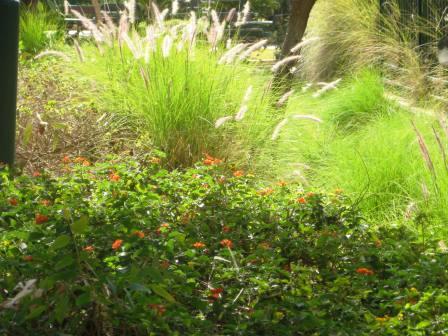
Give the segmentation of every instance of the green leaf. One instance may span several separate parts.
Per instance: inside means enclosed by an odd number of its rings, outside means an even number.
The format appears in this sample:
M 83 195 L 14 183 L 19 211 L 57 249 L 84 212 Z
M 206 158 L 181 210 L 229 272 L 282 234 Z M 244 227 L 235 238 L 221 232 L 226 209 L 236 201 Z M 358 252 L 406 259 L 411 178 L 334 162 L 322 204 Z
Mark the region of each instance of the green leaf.
M 62 248 L 66 246 L 70 243 L 71 239 L 68 235 L 61 235 L 55 240 L 52 246 L 52 249 L 56 250 Z
M 417 324 L 416 329 L 424 329 L 430 326 L 431 326 L 431 322 L 426 320 L 423 321 Z
M 62 323 L 67 315 L 70 309 L 70 307 L 69 300 L 67 296 L 63 296 L 56 302 L 55 311 L 55 317 L 58 323 Z
M 157 285 L 151 285 L 150 287 L 156 294 L 165 299 L 169 302 L 171 303 L 175 303 L 176 301 L 172 295 L 166 291 L 167 290 L 162 287 Z
M 79 307 L 85 306 L 87 304 L 91 302 L 91 297 L 90 292 L 87 292 L 82 294 L 76 298 L 76 306 Z
M 26 317 L 25 319 L 28 320 L 36 318 L 40 316 L 47 308 L 46 306 L 42 305 L 37 305 L 39 306 L 35 306 Z
M 73 232 L 77 234 L 81 234 L 86 232 L 88 229 L 89 220 L 88 216 L 84 215 L 82 217 L 73 223 L 72 228 Z
M 33 123 L 31 122 L 29 122 L 26 126 L 23 132 L 23 143 L 25 147 L 27 146 L 31 139 L 33 132 Z
M 74 260 L 72 256 L 70 255 L 66 255 L 68 256 L 63 257 L 60 261 L 56 263 L 55 268 L 56 270 L 60 270 L 73 264 L 74 262 Z

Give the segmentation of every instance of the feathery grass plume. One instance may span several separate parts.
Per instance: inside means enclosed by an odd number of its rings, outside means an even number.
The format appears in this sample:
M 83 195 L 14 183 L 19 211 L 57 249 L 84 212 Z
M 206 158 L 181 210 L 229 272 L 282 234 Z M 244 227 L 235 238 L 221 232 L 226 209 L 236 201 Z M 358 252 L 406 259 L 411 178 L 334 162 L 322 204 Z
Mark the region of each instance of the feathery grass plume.
M 448 165 L 446 152 L 445 147 L 439 135 L 434 126 L 432 126 L 433 133 L 434 135 L 440 151 L 441 153 L 445 168 L 445 169 L 448 173 Z
M 437 180 L 436 172 L 433 161 L 431 158 L 428 148 L 425 142 L 423 137 L 414 123 L 411 119 L 411 123 L 414 130 L 417 136 L 418 144 L 419 144 L 420 152 L 429 171 L 433 180 L 434 185 L 437 191 L 438 191 Z
M 80 62 L 84 62 L 85 58 L 84 59 L 84 54 L 80 45 L 77 39 L 73 39 L 74 46 L 80 61 Z
M 247 1 L 245 5 L 244 4 L 243 13 L 243 23 L 246 23 L 250 12 L 250 1 Z
M 170 9 L 166 8 L 160 13 L 160 17 L 163 23 L 165 21 L 166 17 L 169 13 L 169 10 Z
M 175 40 L 178 37 L 179 33 L 179 31 L 186 25 L 182 24 L 178 24 L 173 26 L 169 29 L 169 33 Z
M 190 13 L 190 19 L 188 24 L 186 28 L 188 33 L 189 45 L 189 52 L 193 52 L 196 44 L 197 28 L 197 19 L 196 14 L 193 10 Z
M 237 121 L 241 121 L 245 116 L 248 110 L 248 106 L 246 105 L 242 105 L 237 113 L 234 118 L 236 122 Z
M 217 120 L 215 123 L 215 128 L 218 128 L 225 124 L 226 122 L 233 119 L 233 116 L 224 116 L 226 117 L 222 117 L 218 119 Z
M 136 5 L 136 1 L 134 0 L 129 0 L 124 2 L 124 5 L 128 12 L 129 20 L 130 23 L 133 24 L 135 23 L 135 17 Z
M 247 1 L 244 6 L 243 9 L 242 13 L 239 13 L 238 11 L 238 18 L 236 23 L 235 24 L 237 27 L 242 25 L 246 23 L 247 22 L 250 11 L 250 1 Z
M 149 89 L 149 77 L 147 73 L 143 67 L 141 65 L 139 68 L 140 74 L 144 82 L 146 89 Z
M 164 26 L 164 24 L 165 18 L 169 11 L 168 9 L 164 9 L 161 13 L 157 5 L 153 2 L 151 3 L 154 14 L 158 28 L 162 30 Z
M 70 6 L 70 5 L 68 1 L 66 0 L 64 0 L 64 14 L 66 17 L 69 13 L 70 9 L 69 10 Z
M 241 106 L 237 114 L 236 114 L 234 119 L 237 121 L 241 121 L 244 117 L 248 110 L 248 106 L 247 105 L 249 101 L 253 91 L 253 87 L 251 84 L 247 89 L 244 96 L 242 100 Z
M 149 64 L 151 56 L 151 44 L 147 41 L 145 41 L 145 43 L 144 56 L 143 54 L 145 64 Z
M 212 50 L 216 50 L 217 45 L 219 41 L 221 41 L 224 35 L 225 27 L 226 23 L 225 19 L 222 23 L 220 23 L 218 15 L 216 11 L 215 10 L 211 10 L 212 25 L 210 29 L 208 30 L 207 34 L 208 40 L 212 47 Z
M 233 19 L 236 13 L 236 8 L 232 8 L 228 13 L 225 19 L 226 22 L 231 22 Z
M 92 34 L 96 42 L 100 43 L 104 41 L 102 34 L 99 30 L 97 26 L 89 19 L 84 16 L 77 11 L 73 9 L 71 9 L 72 14 L 81 21 L 82 25 L 87 29 L 92 32 Z
M 292 55 L 294 56 L 289 56 L 283 59 L 276 63 L 272 66 L 271 71 L 275 73 L 277 72 L 283 67 L 287 64 L 294 62 L 297 62 L 301 57 L 302 56 Z
M 227 64 L 231 64 L 241 51 L 242 52 L 249 44 L 247 43 L 240 43 L 238 44 L 226 52 L 224 53 L 218 62 L 218 64 L 222 64 L 226 63 Z
M 127 45 L 129 49 L 133 55 L 135 59 L 139 59 L 143 56 L 141 52 L 137 46 L 135 44 L 133 40 L 129 37 L 128 33 L 124 33 L 121 37 L 122 39 Z
M 425 184 L 427 183 L 422 182 L 421 184 L 421 188 L 423 199 L 427 202 L 429 201 L 431 194 L 427 185 Z
M 123 38 L 124 35 L 128 34 L 129 30 L 129 25 L 128 16 L 126 11 L 123 11 L 121 14 L 119 22 L 118 33 L 118 43 L 121 48 L 121 46 Z
M 172 8 L 171 12 L 174 17 L 178 12 L 179 10 L 179 4 L 178 0 L 173 0 L 172 3 Z
M 271 138 L 271 140 L 276 140 L 279 136 L 282 129 L 288 122 L 289 118 L 296 119 L 305 119 L 320 123 L 322 123 L 322 120 L 317 117 L 310 115 L 305 115 L 296 114 L 292 115 L 288 118 L 283 119 L 275 128 Z
M 221 24 L 217 13 L 213 8 L 210 13 L 212 20 L 214 26 L 220 26 Z
M 99 29 L 101 33 L 104 38 L 104 40 L 108 46 L 112 47 L 115 39 L 115 35 L 114 32 L 109 29 L 108 25 L 103 23 L 104 22 L 100 22 L 98 25 L 98 29 Z
M 439 123 L 444 132 L 446 137 L 448 138 L 448 124 L 446 116 L 443 114 L 441 114 L 438 120 L 439 120 Z
M 315 41 L 319 40 L 320 39 L 316 36 L 317 37 L 313 37 L 306 39 L 305 39 L 300 42 L 290 50 L 292 52 L 290 53 L 295 53 L 301 49 L 302 48 L 310 44 Z
M 313 98 L 317 98 L 319 97 L 328 91 L 332 90 L 337 88 L 337 85 L 343 80 L 340 78 L 330 83 L 319 83 L 324 86 L 320 89 L 320 90 L 313 94 Z
M 162 54 L 164 58 L 165 58 L 169 57 L 173 42 L 173 37 L 172 39 L 171 35 L 165 35 L 162 45 Z
M 276 126 L 271 137 L 271 140 L 277 140 L 283 127 L 288 123 L 289 119 L 287 118 L 286 118 L 276 125 Z
M 294 119 L 305 119 L 317 122 L 318 123 L 322 123 L 323 121 L 319 118 L 315 116 L 311 115 L 307 115 L 296 114 L 289 116 Z
M 153 25 L 150 25 L 146 27 L 146 32 L 145 41 L 150 47 L 153 52 L 154 50 L 155 52 L 157 43 L 156 42 L 156 37 L 157 39 L 155 28 Z
M 150 58 L 151 53 L 156 51 L 157 46 L 156 37 L 155 27 L 152 25 L 150 25 L 146 27 L 146 35 L 144 39 L 145 46 L 144 53 L 144 60 L 146 64 L 149 64 Z
M 244 52 L 240 54 L 239 59 L 241 61 L 242 61 L 251 56 L 251 54 L 261 48 L 267 44 L 268 40 L 266 39 L 260 41 L 255 43 L 244 51 Z
M 290 97 L 295 91 L 296 90 L 292 89 L 291 90 L 285 93 L 277 102 L 277 107 L 281 107 L 285 105 L 286 101 L 287 102 Z
M 247 104 L 248 103 L 253 92 L 253 87 L 251 84 L 247 89 L 243 98 L 242 104 Z
M 115 38 L 117 31 L 117 27 L 108 13 L 109 12 L 103 11 L 102 10 L 102 14 L 109 31 L 112 35 L 113 38 Z
M 305 93 L 306 92 L 311 88 L 313 87 L 313 83 L 307 83 L 307 84 L 303 86 L 302 91 L 303 92 Z
M 182 51 L 186 42 L 188 38 L 188 33 L 186 27 L 183 28 L 182 34 L 177 44 L 177 50 L 178 52 Z
M 62 58 L 67 61 L 71 60 L 70 59 L 69 56 L 62 52 L 58 51 L 51 50 L 47 50 L 40 53 L 34 57 L 35 60 L 39 59 L 43 57 L 49 56 L 53 56 Z
M 410 202 L 407 206 L 405 211 L 404 214 L 404 218 L 407 220 L 411 220 L 414 215 L 418 209 L 418 207 L 416 203 L 414 202 Z

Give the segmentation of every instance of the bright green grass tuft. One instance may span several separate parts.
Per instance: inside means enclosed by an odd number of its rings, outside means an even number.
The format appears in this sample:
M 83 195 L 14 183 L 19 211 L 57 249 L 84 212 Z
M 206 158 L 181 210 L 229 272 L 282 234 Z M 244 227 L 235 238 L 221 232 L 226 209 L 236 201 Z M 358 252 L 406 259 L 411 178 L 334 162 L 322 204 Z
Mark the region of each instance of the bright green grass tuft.
M 21 6 L 20 25 L 20 44 L 22 53 L 35 54 L 43 50 L 52 46 L 60 37 L 59 28 L 59 21 L 57 16 L 49 11 L 40 1 L 35 7 L 31 7 Z
M 439 146 L 433 133 L 432 126 L 436 129 L 442 142 L 442 146 L 447 149 L 448 141 L 438 123 L 437 117 L 429 115 L 416 115 L 398 108 L 395 103 L 387 101 L 384 97 L 382 88 L 373 75 L 368 75 L 364 74 L 346 82 L 341 89 L 320 99 L 314 99 L 308 94 L 298 95 L 292 99 L 287 110 L 287 114 L 313 114 L 323 119 L 322 124 L 294 120 L 287 123 L 278 140 L 267 143 L 260 165 L 266 172 L 266 166 L 270 166 L 271 178 L 297 180 L 310 187 L 330 190 L 341 189 L 355 199 L 368 217 L 376 221 L 408 220 L 424 218 L 438 227 L 448 219 L 448 175 Z M 426 165 L 419 148 L 416 134 L 411 125 L 411 119 L 415 122 L 425 141 L 435 168 L 435 178 Z M 351 128 L 351 132 L 341 132 L 341 127 L 346 125 L 357 126 Z M 425 187 L 429 193 L 424 192 Z
M 384 95 L 384 87 L 380 75 L 375 72 L 368 70 L 364 70 L 357 74 L 351 79 L 342 85 L 342 88 L 334 92 L 330 97 L 326 99 L 326 103 L 325 111 L 331 121 L 342 129 L 348 131 L 357 129 L 363 125 L 367 124 L 379 116 L 386 115 L 390 112 L 391 105 Z

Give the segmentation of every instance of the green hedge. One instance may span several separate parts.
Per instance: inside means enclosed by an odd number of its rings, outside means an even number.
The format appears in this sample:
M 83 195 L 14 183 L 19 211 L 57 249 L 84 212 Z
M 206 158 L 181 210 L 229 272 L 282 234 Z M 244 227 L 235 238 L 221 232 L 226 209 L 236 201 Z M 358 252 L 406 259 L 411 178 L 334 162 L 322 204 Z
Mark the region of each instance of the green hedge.
M 240 171 L 234 171 L 210 157 L 190 170 L 169 172 L 160 167 L 158 158 L 147 158 L 142 164 L 129 160 L 121 161 L 111 158 L 110 162 L 92 165 L 82 157 L 74 160 L 66 157 L 61 164 L 65 173 L 55 176 L 43 172 L 11 179 L 7 172 L 0 173 L 0 333 L 8 335 L 374 335 L 429 335 L 444 334 L 448 327 L 447 254 L 431 242 L 419 243 L 411 231 L 401 227 L 372 230 L 340 190 L 332 194 L 306 193 L 297 185 L 287 185 L 283 182 L 270 186 L 258 184 L 257 178 Z M 27 282 L 32 291 L 12 305 L 12 300 Z

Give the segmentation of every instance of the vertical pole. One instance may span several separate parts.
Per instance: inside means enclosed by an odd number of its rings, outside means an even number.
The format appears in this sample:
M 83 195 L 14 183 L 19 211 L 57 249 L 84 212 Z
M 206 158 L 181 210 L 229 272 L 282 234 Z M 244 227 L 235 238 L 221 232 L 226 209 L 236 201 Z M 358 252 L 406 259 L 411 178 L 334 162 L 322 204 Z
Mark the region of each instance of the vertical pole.
M 0 0 L 0 44 L 1 48 L 0 57 L 0 162 L 13 166 L 15 153 L 15 138 L 16 116 L 17 86 L 18 50 L 19 28 L 19 2 L 16 0 Z

